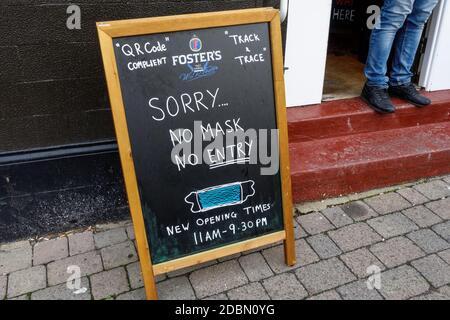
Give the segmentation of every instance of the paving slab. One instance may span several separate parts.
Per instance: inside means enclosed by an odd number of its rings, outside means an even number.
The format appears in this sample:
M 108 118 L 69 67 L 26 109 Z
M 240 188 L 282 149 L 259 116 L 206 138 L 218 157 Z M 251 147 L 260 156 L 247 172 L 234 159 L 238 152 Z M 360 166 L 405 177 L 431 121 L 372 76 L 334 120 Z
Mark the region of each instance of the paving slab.
M 379 234 L 385 239 L 391 238 L 397 236 L 405 234 L 420 228 L 409 219 L 401 213 L 392 213 L 394 214 L 389 214 L 376 218 L 368 220 L 367 223 Z
M 91 300 L 91 295 L 89 282 L 87 278 L 88 277 L 84 277 L 80 279 L 79 278 L 80 284 L 79 288 L 74 287 L 68 288 L 68 284 L 64 283 L 56 286 L 48 287 L 44 289 L 36 291 L 31 294 L 31 300 Z
M 68 271 L 68 267 L 76 266 L 80 268 L 80 277 L 97 273 L 103 270 L 102 260 L 100 254 L 95 251 L 85 253 L 78 255 L 66 258 L 52 262 L 47 265 L 48 285 L 53 286 L 62 283 L 66 282 L 68 278 L 73 274 Z
M 229 300 L 226 294 L 225 293 L 221 293 L 221 294 L 214 295 L 203 299 L 204 300 Z
M 368 225 L 365 223 L 361 222 L 346 226 L 334 231 L 330 231 L 328 234 L 333 241 L 339 246 L 342 251 L 346 252 L 350 251 L 373 244 L 382 240 L 381 236 L 379 235 Z
M 7 276 L 0 275 L 0 300 L 2 300 L 4 299 L 6 295 L 7 283 Z
M 396 267 L 408 262 L 425 256 L 425 253 L 416 245 L 410 240 L 405 237 L 396 237 L 388 240 L 374 245 L 370 247 L 370 250 L 383 264 L 389 268 Z
M 340 258 L 347 266 L 352 272 L 360 278 L 366 278 L 371 275 L 368 272 L 368 268 L 372 266 L 378 267 L 381 271 L 385 270 L 385 266 L 381 263 L 379 259 L 374 256 L 369 250 L 365 248 L 361 248 L 351 252 L 341 255 Z
M 241 266 L 248 278 L 251 282 L 258 281 L 269 277 L 273 275 L 273 273 L 271 269 L 265 260 L 261 253 L 257 252 L 249 255 L 246 255 L 239 258 L 239 262 Z
M 227 294 L 230 300 L 269 300 L 270 298 L 264 289 L 262 285 L 258 282 L 254 282 L 243 286 L 238 288 L 233 289 L 227 292 Z
M 397 190 L 397 191 L 401 196 L 407 200 L 414 206 L 420 205 L 429 201 L 430 200 L 416 190 L 412 188 L 405 188 L 403 189 Z
M 45 266 L 35 266 L 30 268 L 13 272 L 14 273 L 9 274 L 8 279 L 7 297 L 10 298 L 15 297 L 38 290 L 46 287 L 46 271 Z
M 433 287 L 437 288 L 445 285 L 450 284 L 450 266 L 446 263 L 438 256 L 434 254 L 412 262 L 411 261 L 411 265 L 417 270 L 431 283 Z
M 321 259 L 327 259 L 336 256 L 340 255 L 342 252 L 339 248 L 327 235 L 323 234 L 319 234 L 306 238 L 307 241 L 314 251 L 319 255 Z
M 157 284 L 158 298 L 161 300 L 192 300 L 196 299 L 195 293 L 189 280 L 186 276 L 179 276 L 181 277 L 171 278 L 163 281 Z
M 138 257 L 134 245 L 130 240 L 125 242 L 106 247 L 101 249 L 101 254 L 105 270 L 112 269 L 116 267 L 125 265 L 134 262 L 138 260 Z
M 450 265 L 450 249 L 443 251 L 437 254 L 446 262 L 446 263 Z
M 450 196 L 450 187 L 444 182 L 440 180 L 434 180 L 429 182 L 421 184 L 415 185 L 413 188 L 421 193 L 431 200 L 435 200 Z
M 296 253 L 296 258 L 297 262 L 295 266 L 290 266 L 286 265 L 285 261 L 284 252 L 284 246 L 281 245 L 267 249 L 263 250 L 262 253 L 267 262 L 271 268 L 275 273 L 282 273 L 288 271 L 293 270 L 299 267 L 307 265 L 314 262 L 319 261 L 320 258 L 318 256 L 304 239 L 300 239 L 295 241 Z
M 411 240 L 423 250 L 428 254 L 433 253 L 444 250 L 450 248 L 450 244 L 430 229 L 423 229 L 412 232 L 406 236 Z
M 67 257 L 69 254 L 68 245 L 68 241 L 66 237 L 60 237 L 62 238 L 57 238 L 49 240 L 42 241 L 35 244 L 33 250 L 33 265 L 37 265 L 44 264 Z
M 381 273 L 381 287 L 380 292 L 387 300 L 405 300 L 424 293 L 430 289 L 430 286 L 426 280 L 416 270 L 409 266 L 404 265 L 394 269 L 388 270 Z
M 408 201 L 398 194 L 394 192 L 383 194 L 370 198 L 364 200 L 365 204 L 366 203 L 378 213 L 382 215 L 399 211 L 406 209 L 412 206 Z
M 312 235 L 324 232 L 335 228 L 320 212 L 315 212 L 306 215 L 302 215 L 297 217 L 296 219 L 301 226 L 308 234 Z
M 92 293 L 93 297 L 97 300 L 113 297 L 130 290 L 126 273 L 125 269 L 122 267 L 102 272 L 92 275 L 90 278 L 92 289 Z
M 336 289 L 338 293 L 339 293 L 343 300 L 383 300 L 383 298 L 376 289 L 370 289 L 367 284 L 365 280 L 361 280 L 342 286 Z
M 421 205 L 415 207 L 404 210 L 402 213 L 420 227 L 423 228 L 429 227 L 438 223 L 442 222 L 442 220 L 439 216 L 435 214 L 430 210 L 426 207 Z
M 190 280 L 198 298 L 202 298 L 220 293 L 244 285 L 248 283 L 248 279 L 239 264 L 236 260 L 232 260 L 192 272 L 189 277 Z
M 311 265 L 306 266 L 296 270 L 296 274 L 301 283 L 304 285 L 308 292 L 312 295 L 335 288 L 355 280 L 357 279 L 346 266 L 341 261 L 336 258 L 330 258 L 332 259 L 321 261 Z
M 342 210 L 350 217 L 355 221 L 364 221 L 370 218 L 372 218 L 378 216 L 378 213 L 376 212 L 365 203 L 363 201 L 359 200 L 358 201 L 350 202 L 341 206 Z
M 118 227 L 120 228 L 116 228 L 100 232 L 94 234 L 94 240 L 96 248 L 100 249 L 104 247 L 109 246 L 123 242 L 125 242 L 128 238 L 125 227 Z
M 353 223 L 353 220 L 343 211 L 341 207 L 337 206 L 333 206 L 335 207 L 330 207 L 323 210 L 322 209 L 322 214 L 336 227 L 338 228 Z
M 450 220 L 450 198 L 440 200 L 436 201 L 427 203 L 425 206 L 428 208 L 443 219 L 448 220 Z
M 72 234 L 68 236 L 69 246 L 69 252 L 71 256 L 76 255 L 94 250 L 95 248 L 93 232 L 89 230 L 84 232 L 76 233 Z
M 311 297 L 306 300 L 328 300 L 326 301 L 333 300 L 342 300 L 342 299 L 339 295 L 336 290 L 330 290 L 317 295 Z
M 142 289 L 139 289 L 128 292 L 121 294 L 116 297 L 116 300 L 146 300 L 146 294 L 144 288 L 140 288 Z
M 435 232 L 445 239 L 446 241 L 450 242 L 450 221 L 445 222 L 434 226 L 433 225 L 432 230 Z
M 266 279 L 262 281 L 263 285 L 268 293 L 272 299 L 277 300 L 299 300 L 304 298 L 308 296 L 308 294 L 304 287 L 302 286 L 294 274 L 290 273 L 283 273 L 270 278 Z
M 22 242 L 22 244 L 16 246 L 8 245 L 4 245 L 0 247 L 0 275 L 5 274 L 19 270 L 28 268 L 32 266 L 32 247 L 29 242 Z

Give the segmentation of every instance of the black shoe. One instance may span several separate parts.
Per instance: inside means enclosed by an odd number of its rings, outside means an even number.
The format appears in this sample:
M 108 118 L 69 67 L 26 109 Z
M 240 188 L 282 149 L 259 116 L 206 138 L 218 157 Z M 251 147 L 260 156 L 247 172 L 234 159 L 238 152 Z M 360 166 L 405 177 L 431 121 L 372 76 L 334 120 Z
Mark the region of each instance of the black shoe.
M 366 101 L 369 106 L 377 112 L 382 113 L 391 113 L 395 112 L 395 108 L 392 103 L 389 97 L 387 89 L 376 87 L 371 87 L 366 84 L 362 90 L 361 97 Z
M 391 96 L 397 97 L 407 101 L 413 104 L 418 107 L 423 107 L 429 105 L 431 102 L 431 100 L 424 96 L 420 94 L 412 83 L 396 86 L 390 86 L 388 91 Z

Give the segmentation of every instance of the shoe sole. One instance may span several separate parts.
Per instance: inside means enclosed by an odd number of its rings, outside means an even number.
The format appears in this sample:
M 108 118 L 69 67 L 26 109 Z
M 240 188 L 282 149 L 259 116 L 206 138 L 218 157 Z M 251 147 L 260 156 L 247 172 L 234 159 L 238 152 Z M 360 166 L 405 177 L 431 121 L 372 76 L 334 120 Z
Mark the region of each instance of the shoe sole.
M 366 98 L 361 95 L 360 98 L 371 108 L 375 111 L 381 114 L 388 114 L 396 112 L 394 111 L 396 110 L 390 111 L 389 111 L 381 109 L 378 108 L 369 102 Z

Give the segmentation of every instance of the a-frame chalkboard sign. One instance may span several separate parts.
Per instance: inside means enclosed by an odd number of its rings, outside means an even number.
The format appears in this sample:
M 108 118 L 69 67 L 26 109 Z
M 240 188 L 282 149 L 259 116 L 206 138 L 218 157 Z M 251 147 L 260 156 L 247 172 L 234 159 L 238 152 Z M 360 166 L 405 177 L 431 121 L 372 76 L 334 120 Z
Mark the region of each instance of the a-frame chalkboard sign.
M 154 276 L 278 242 L 284 241 L 286 264 L 294 265 L 296 260 L 294 243 L 292 205 L 279 11 L 272 8 L 261 8 L 97 23 L 97 27 L 123 172 L 147 297 L 152 300 L 157 298 Z

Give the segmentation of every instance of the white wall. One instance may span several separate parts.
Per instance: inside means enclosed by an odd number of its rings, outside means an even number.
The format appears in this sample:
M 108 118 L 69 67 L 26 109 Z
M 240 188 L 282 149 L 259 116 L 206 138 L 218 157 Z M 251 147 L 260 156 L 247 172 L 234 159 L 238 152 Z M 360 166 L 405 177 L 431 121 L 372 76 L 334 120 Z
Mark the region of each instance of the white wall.
M 441 0 L 432 17 L 430 30 L 429 32 L 427 46 L 422 65 L 419 84 L 429 91 L 433 91 L 450 89 L 450 1 L 446 0 Z
M 331 6 L 332 0 L 310 0 L 306 1 L 294 0 L 289 0 L 288 24 L 286 42 L 285 67 L 289 69 L 285 71 L 286 93 L 286 98 L 288 107 L 320 103 L 322 98 L 325 70 L 328 40 Z

